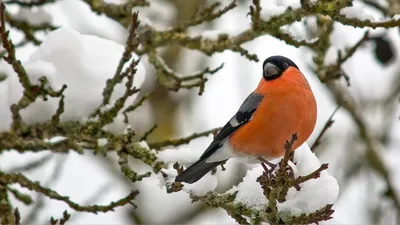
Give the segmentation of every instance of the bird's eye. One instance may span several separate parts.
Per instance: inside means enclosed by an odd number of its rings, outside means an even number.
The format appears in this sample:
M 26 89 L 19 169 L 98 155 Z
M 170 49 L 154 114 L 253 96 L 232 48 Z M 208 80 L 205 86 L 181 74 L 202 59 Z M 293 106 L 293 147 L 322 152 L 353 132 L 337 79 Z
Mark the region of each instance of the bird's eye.
M 288 63 L 284 62 L 286 63 L 283 63 L 283 66 L 285 69 L 289 67 Z
M 275 65 L 271 63 L 267 63 L 264 67 L 264 72 L 263 70 L 264 74 L 263 75 L 265 79 L 270 80 L 268 79 L 273 79 L 279 76 L 280 74 L 280 69 Z

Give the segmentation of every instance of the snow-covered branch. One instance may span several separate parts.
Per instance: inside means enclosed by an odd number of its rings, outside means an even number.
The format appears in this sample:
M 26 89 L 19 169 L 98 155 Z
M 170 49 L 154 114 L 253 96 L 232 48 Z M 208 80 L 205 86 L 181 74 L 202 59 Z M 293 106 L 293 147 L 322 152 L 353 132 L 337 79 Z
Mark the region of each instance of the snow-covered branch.
M 195 184 L 178 183 L 174 182 L 175 177 L 180 170 L 176 163 L 187 164 L 188 159 L 196 160 L 197 156 L 190 152 L 168 151 L 159 153 L 159 157 L 172 168 L 161 170 L 162 175 L 160 176 L 161 184 L 165 185 L 168 192 L 177 192 L 182 191 L 187 192 L 194 202 L 200 201 L 212 207 L 221 207 L 240 224 L 258 224 L 265 222 L 272 224 L 310 224 L 330 219 L 334 211 L 332 207 L 338 196 L 339 188 L 337 181 L 326 171 L 328 164 L 321 164 L 306 143 L 293 152 L 292 146 L 298 137 L 294 134 L 291 140 L 284 145 L 286 152 L 277 167 L 272 170 L 267 169 L 264 165 L 259 165 L 248 171 L 241 183 L 224 193 L 218 193 L 214 191 L 217 181 L 214 175 L 208 175 Z M 225 173 L 218 169 L 217 173 Z

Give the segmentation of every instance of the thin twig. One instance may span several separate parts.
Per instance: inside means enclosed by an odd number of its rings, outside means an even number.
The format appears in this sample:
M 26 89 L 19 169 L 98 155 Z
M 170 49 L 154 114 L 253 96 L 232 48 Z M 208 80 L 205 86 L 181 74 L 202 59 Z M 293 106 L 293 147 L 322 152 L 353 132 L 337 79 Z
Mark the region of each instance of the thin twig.
M 296 140 L 297 142 L 298 136 L 297 138 L 297 133 L 293 133 L 295 134 L 292 134 L 290 142 L 288 141 L 287 140 L 284 146 L 285 152 L 283 159 L 280 163 L 280 168 L 284 169 L 288 164 L 289 159 L 291 158 L 293 153 L 292 152 L 293 146 L 295 142 Z
M 24 172 L 28 171 L 32 171 L 42 166 L 43 166 L 53 158 L 53 154 L 48 154 L 38 159 L 31 161 L 28 162 L 22 165 L 15 166 L 9 169 L 8 169 L 7 173 Z
M 299 176 L 295 181 L 293 184 L 293 186 L 300 184 L 312 179 L 316 179 L 319 178 L 321 172 L 324 170 L 328 169 L 328 164 L 326 163 L 324 164 L 322 164 L 318 169 L 311 173 L 305 176 Z
M 149 135 L 157 128 L 157 124 L 155 124 L 147 131 L 146 131 L 140 139 L 140 141 L 146 141 Z
M 145 102 L 153 93 L 154 92 L 148 92 L 150 93 L 145 93 L 135 104 L 131 105 L 124 109 L 124 111 L 122 112 L 124 116 L 124 122 L 127 123 L 128 123 L 128 117 L 127 113 L 135 110 Z
M 220 130 L 222 128 L 216 128 L 214 129 L 213 129 L 199 133 L 194 133 L 191 135 L 183 138 L 166 140 L 158 142 L 150 143 L 148 143 L 149 148 L 159 150 L 164 147 L 169 146 L 177 146 L 188 143 L 194 139 L 207 136 L 215 132 Z
M 191 20 L 182 24 L 178 25 L 171 30 L 169 31 L 172 32 L 182 32 L 188 28 L 188 27 L 192 27 L 200 24 L 205 22 L 212 21 L 219 17 L 220 17 L 237 6 L 237 0 L 233 0 L 233 1 L 222 9 L 215 12 L 214 11 L 220 4 L 221 3 L 217 2 L 203 9 L 195 15 L 193 17 Z
M 115 85 L 119 83 L 123 80 L 124 76 L 122 72 L 123 66 L 131 59 L 132 55 L 132 53 L 139 43 L 135 40 L 136 33 L 136 29 L 137 29 L 140 23 L 138 20 L 138 14 L 137 12 L 132 14 L 132 17 L 128 37 L 126 41 L 126 46 L 118 65 L 115 72 L 113 77 L 107 80 L 106 85 L 106 86 L 103 90 L 103 97 L 102 106 L 108 105 L 115 86 Z M 100 113 L 98 110 L 95 115 Z
M 340 107 L 339 105 L 333 112 L 324 125 L 324 126 L 317 138 L 314 142 L 311 147 L 311 151 L 314 152 L 315 152 L 317 148 L 320 144 L 320 142 L 325 133 L 328 129 L 330 127 L 331 127 L 334 122 L 333 117 Z
M 253 5 L 249 6 L 249 14 L 251 17 L 252 22 L 252 26 L 254 30 L 258 30 L 260 25 L 261 17 L 261 9 L 262 9 L 260 5 L 260 0 L 253 0 Z
M 22 7 L 30 8 L 36 6 L 41 6 L 49 3 L 53 3 L 57 0 L 41 0 L 26 2 L 28 1 L 14 0 L 7 0 L 3 2 L 6 4 L 14 4 L 19 6 Z
M 55 219 L 52 217 L 50 218 L 50 222 L 52 225 L 56 225 L 59 222 L 60 225 L 64 225 L 71 217 L 71 214 L 68 213 L 66 209 L 63 213 L 63 215 L 61 219 Z
M 218 67 L 214 69 L 207 67 L 201 71 L 190 75 L 179 75 L 172 70 L 168 66 L 161 57 L 157 55 L 156 51 L 151 51 L 148 53 L 149 61 L 154 67 L 156 69 L 158 80 L 164 86 L 173 91 L 177 91 L 182 88 L 189 89 L 196 87 L 200 87 L 199 95 L 201 95 L 204 89 L 204 85 L 207 80 L 205 77 L 206 73 L 211 75 L 216 73 L 223 68 L 224 64 L 223 63 Z

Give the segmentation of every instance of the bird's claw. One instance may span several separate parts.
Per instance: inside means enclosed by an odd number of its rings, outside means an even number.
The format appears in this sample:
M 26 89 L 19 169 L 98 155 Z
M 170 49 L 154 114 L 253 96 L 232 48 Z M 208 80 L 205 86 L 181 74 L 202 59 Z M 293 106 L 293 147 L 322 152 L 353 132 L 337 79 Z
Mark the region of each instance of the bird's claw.
M 268 169 L 268 168 L 265 163 L 261 162 L 261 164 L 264 170 L 267 174 L 271 173 L 275 170 L 276 164 L 275 164 Z
M 278 164 L 276 164 L 272 163 L 265 159 L 261 157 L 256 158 L 260 161 L 261 161 L 261 164 L 264 169 L 264 171 L 268 174 L 272 173 L 273 172 L 275 168 Z M 267 165 L 271 168 L 269 170 L 266 165 Z

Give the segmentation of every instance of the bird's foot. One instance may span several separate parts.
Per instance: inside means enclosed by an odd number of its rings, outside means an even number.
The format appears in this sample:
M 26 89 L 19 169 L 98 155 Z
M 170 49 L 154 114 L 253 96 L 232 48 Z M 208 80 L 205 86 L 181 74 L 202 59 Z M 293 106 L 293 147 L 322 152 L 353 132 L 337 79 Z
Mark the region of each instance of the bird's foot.
M 260 161 L 261 161 L 261 164 L 264 169 L 264 170 L 268 175 L 268 173 L 272 173 L 273 172 L 275 168 L 278 164 L 276 164 L 272 163 L 265 159 L 260 156 L 256 158 Z M 267 165 L 271 168 L 269 170 L 266 165 Z

